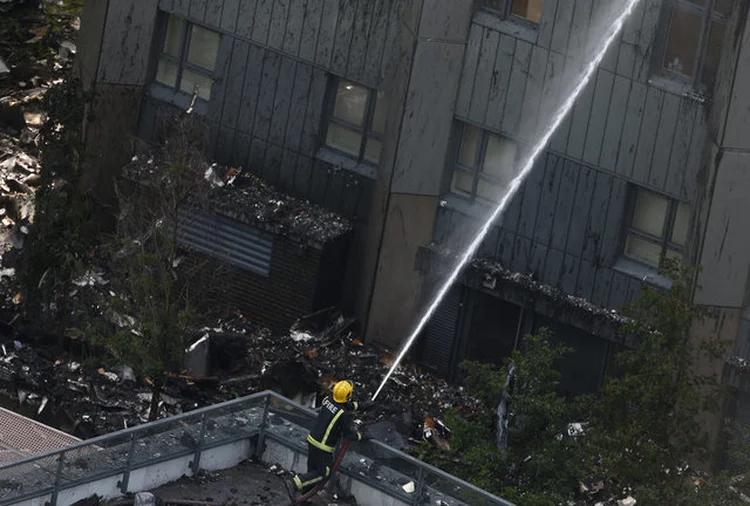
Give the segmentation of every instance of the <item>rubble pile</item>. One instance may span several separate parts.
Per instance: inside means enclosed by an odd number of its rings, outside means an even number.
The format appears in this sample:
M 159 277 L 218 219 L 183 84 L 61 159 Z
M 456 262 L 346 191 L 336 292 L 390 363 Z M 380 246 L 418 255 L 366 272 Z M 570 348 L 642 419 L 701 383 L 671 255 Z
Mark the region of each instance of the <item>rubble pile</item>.
M 76 47 L 72 41 L 79 24 L 77 17 L 64 13 L 58 5 L 48 11 L 53 2 L 45 1 L 43 9 L 38 8 L 39 1 L 0 0 L 0 11 L 7 17 L 13 17 L 14 23 L 0 23 L 0 256 L 0 290 L 6 299 L 11 299 L 8 283 L 15 275 L 16 263 L 34 221 L 34 194 L 40 182 L 40 130 L 46 119 L 42 102 L 49 89 L 62 82 L 62 78 L 72 67 Z M 52 14 L 52 9 L 60 12 Z
M 344 218 L 308 201 L 303 201 L 292 197 L 278 190 L 246 170 L 207 163 L 201 160 L 195 159 L 188 163 L 202 169 L 206 183 L 209 187 L 207 207 L 224 215 L 275 234 L 286 236 L 300 243 L 321 245 L 331 241 L 352 230 L 352 224 Z M 163 168 L 169 163 L 162 152 L 151 151 L 135 156 L 122 170 L 126 178 L 141 182 L 147 182 L 156 177 L 164 177 Z

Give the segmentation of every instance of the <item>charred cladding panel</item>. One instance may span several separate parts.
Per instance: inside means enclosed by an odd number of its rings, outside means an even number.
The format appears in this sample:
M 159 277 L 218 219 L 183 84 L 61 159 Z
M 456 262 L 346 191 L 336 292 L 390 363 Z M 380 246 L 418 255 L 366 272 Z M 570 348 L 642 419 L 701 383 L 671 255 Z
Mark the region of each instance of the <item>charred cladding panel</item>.
M 696 194 L 696 179 L 707 132 L 702 101 L 695 98 L 681 78 L 672 80 L 673 71 L 652 66 L 655 52 L 661 50 L 657 36 L 662 2 L 658 0 L 644 0 L 628 21 L 621 36 L 612 47 L 569 115 L 552 138 L 548 149 L 576 161 L 614 173 L 623 178 L 678 198 L 692 201 Z M 538 28 L 527 32 L 491 13 L 480 11 L 475 17 L 469 34 L 455 114 L 460 119 L 512 138 L 531 135 L 546 123 L 564 98 L 559 94 L 570 85 L 560 81 L 562 75 L 574 77 L 568 63 L 579 57 L 584 47 L 592 42 L 584 34 L 597 32 L 590 24 L 609 19 L 612 2 L 584 0 L 545 1 Z
M 256 47 L 264 48 L 373 87 L 379 87 L 390 63 L 389 56 L 402 19 L 414 31 L 416 23 L 414 16 L 419 3 L 408 0 L 227 0 L 161 0 L 159 8 L 251 44 Z
M 499 261 L 509 269 L 523 273 L 533 273 L 536 279 L 571 294 L 585 298 L 602 307 L 619 307 L 639 294 L 640 279 L 615 269 L 624 257 L 621 238 L 629 220 L 628 200 L 634 189 L 621 179 L 574 162 L 549 152 L 544 155 L 514 198 L 501 221 L 502 225 L 493 229 L 481 247 L 479 255 Z M 465 233 L 476 229 L 485 214 L 478 207 L 488 208 L 489 203 L 469 202 L 456 196 L 450 196 L 446 206 L 440 208 L 435 229 L 435 242 L 450 249 L 466 243 Z

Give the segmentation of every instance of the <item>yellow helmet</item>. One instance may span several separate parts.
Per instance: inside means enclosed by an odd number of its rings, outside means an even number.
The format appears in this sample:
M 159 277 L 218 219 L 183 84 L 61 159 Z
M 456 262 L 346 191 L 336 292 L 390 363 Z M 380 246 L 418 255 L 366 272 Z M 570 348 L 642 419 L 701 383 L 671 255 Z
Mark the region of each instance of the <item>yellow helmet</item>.
M 335 402 L 340 403 L 344 403 L 350 400 L 352 395 L 353 390 L 353 386 L 351 382 L 346 380 L 343 380 L 336 383 L 333 388 L 333 398 Z

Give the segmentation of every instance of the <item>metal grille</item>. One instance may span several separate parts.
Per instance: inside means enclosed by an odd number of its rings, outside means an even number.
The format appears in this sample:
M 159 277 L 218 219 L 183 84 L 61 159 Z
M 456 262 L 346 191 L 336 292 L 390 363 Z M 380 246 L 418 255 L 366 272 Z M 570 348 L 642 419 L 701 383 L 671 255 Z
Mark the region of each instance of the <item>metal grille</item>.
M 0 461 L 4 463 L 21 459 L 35 454 L 44 453 L 72 445 L 81 441 L 78 438 L 52 428 L 3 408 L 0 408 Z
M 433 316 L 425 331 L 425 340 L 423 360 L 429 365 L 435 367 L 441 372 L 447 374 L 451 373 L 455 343 L 460 313 L 461 293 L 460 286 L 449 291 Z
M 178 240 L 182 246 L 200 252 L 217 259 L 263 276 L 269 276 L 273 244 L 273 235 L 251 226 L 218 214 L 194 208 L 185 208 L 178 215 Z

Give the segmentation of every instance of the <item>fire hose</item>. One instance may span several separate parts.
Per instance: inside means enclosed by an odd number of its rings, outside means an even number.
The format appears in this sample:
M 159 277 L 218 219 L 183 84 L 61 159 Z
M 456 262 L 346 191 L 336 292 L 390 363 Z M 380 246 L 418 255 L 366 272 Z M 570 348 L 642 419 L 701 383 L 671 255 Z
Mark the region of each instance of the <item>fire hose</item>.
M 350 441 L 345 439 L 342 443 L 328 477 L 309 491 L 292 502 L 286 504 L 283 506 L 292 506 L 300 504 L 310 499 L 319 493 L 326 485 L 329 480 L 336 472 L 350 444 Z

